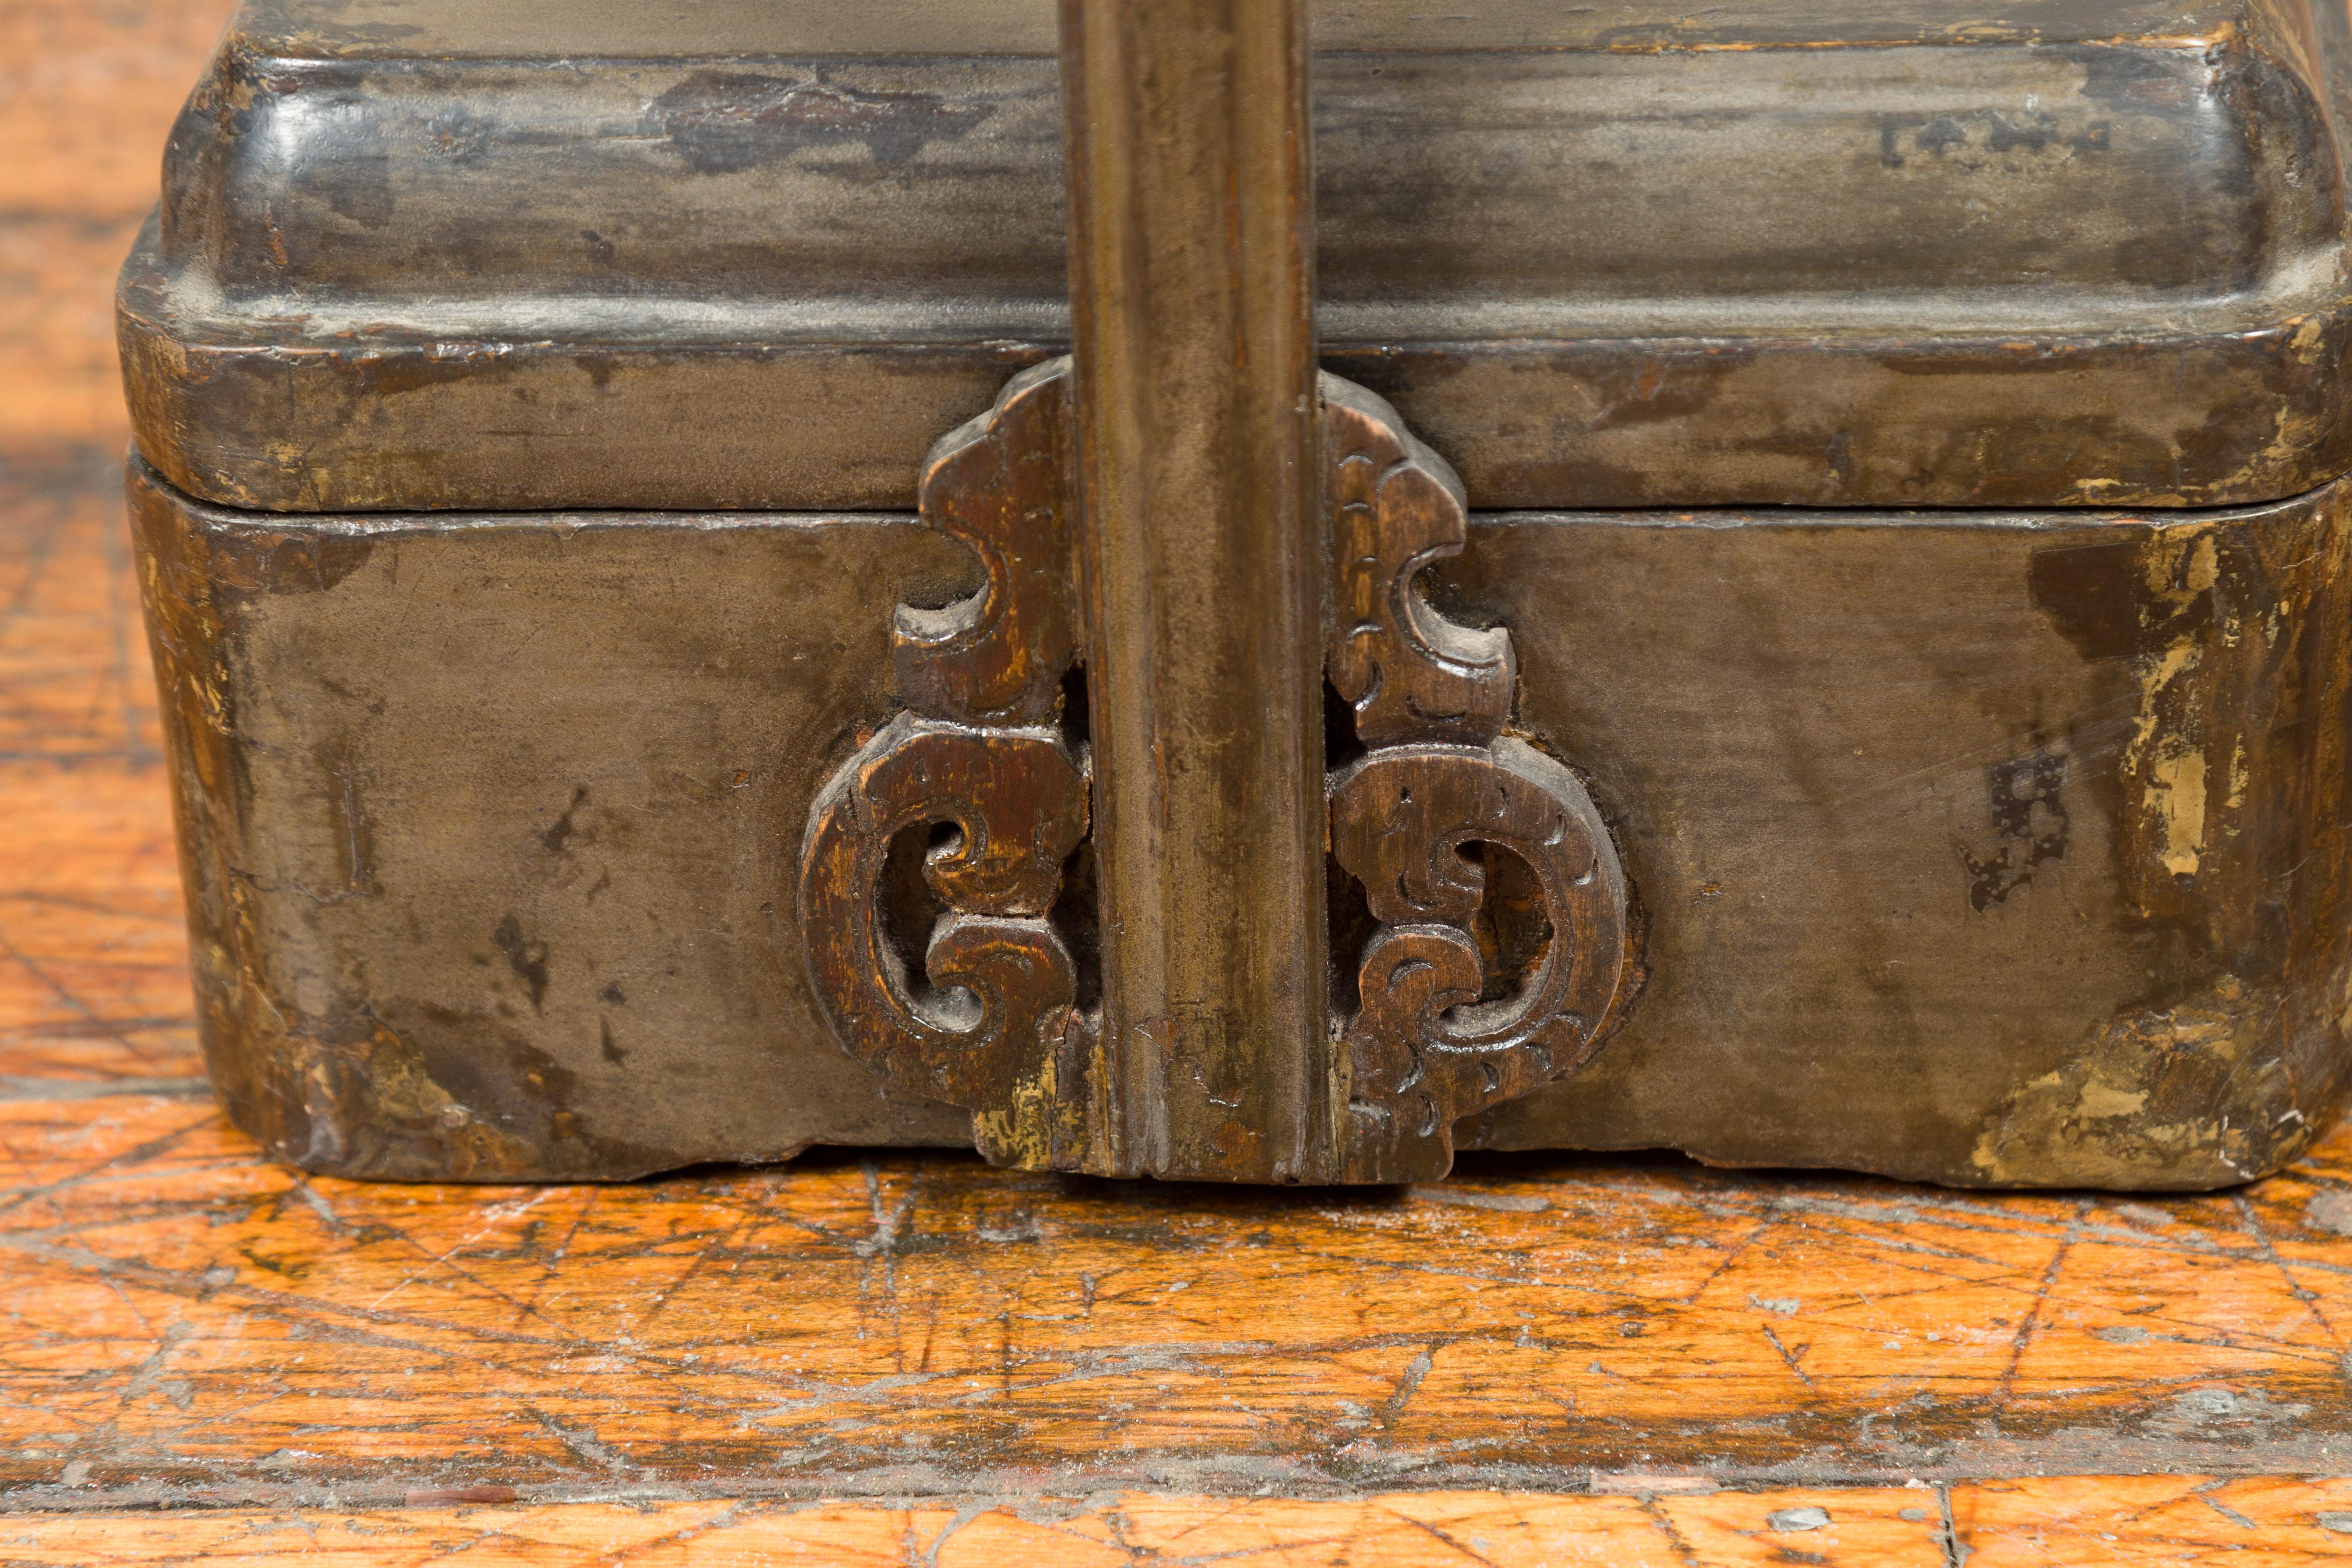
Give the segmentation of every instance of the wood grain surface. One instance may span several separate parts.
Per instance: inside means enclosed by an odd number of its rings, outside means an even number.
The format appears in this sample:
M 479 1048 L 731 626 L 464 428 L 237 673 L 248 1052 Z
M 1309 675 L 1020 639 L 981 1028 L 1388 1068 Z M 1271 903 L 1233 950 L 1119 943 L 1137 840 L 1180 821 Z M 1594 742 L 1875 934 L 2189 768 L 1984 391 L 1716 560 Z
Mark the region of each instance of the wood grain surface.
M 372 1185 L 311 1178 L 267 1163 L 215 1114 L 197 1074 L 164 794 L 117 493 L 121 435 L 105 324 L 110 271 L 151 193 L 154 152 L 221 7 L 0 0 L 0 1558 L 12 1563 L 2316 1563 L 2351 1553 L 2352 1383 L 2352 1137 L 2337 1134 L 2293 1173 L 2242 1192 L 2183 1199 L 1967 1195 L 1851 1177 L 1717 1173 L 1676 1159 L 1477 1155 L 1442 1187 L 1267 1193 L 1003 1173 L 963 1156 L 824 1152 L 788 1167 L 705 1169 L 632 1185 L 498 1189 Z M 410 1491 L 510 1488 L 511 1503 L 400 1507 Z

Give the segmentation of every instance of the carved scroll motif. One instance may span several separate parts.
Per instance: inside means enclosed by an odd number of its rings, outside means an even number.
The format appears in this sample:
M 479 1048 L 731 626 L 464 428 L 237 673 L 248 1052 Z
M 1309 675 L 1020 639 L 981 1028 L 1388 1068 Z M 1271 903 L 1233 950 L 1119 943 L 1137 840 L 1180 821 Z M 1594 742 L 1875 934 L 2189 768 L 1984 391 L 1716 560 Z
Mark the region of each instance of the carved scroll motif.
M 922 521 L 971 547 L 987 574 L 980 592 L 940 610 L 901 605 L 894 626 L 893 675 L 908 708 L 838 769 L 813 806 L 803 847 L 800 911 L 815 992 L 843 1044 L 898 1091 L 971 1108 L 981 1150 L 1000 1163 L 1045 1167 L 1077 1131 L 1086 1027 L 1075 1012 L 1072 956 L 1047 918 L 1061 887 L 1065 863 L 1088 831 L 1089 772 L 1055 723 L 1076 646 L 1070 510 L 1066 491 L 1066 360 L 1016 376 L 987 414 L 943 437 L 926 460 L 919 494 Z M 881 900 L 894 838 L 924 826 L 934 830 L 921 876 L 943 907 L 918 969 L 889 931 Z
M 1330 836 L 1335 858 L 1361 883 L 1377 926 L 1360 957 L 1360 1009 L 1344 1026 L 1350 1130 L 1344 1164 L 1349 1181 L 1433 1179 L 1451 1166 L 1453 1122 L 1531 1089 L 1590 1059 L 1613 1024 L 1634 970 L 1626 884 L 1612 842 L 1585 788 L 1567 768 L 1524 742 L 1501 735 L 1512 710 L 1516 668 L 1507 631 L 1462 628 L 1423 601 L 1414 578 L 1427 563 L 1460 553 L 1467 538 L 1465 497 L 1452 469 L 1408 432 L 1392 409 L 1364 389 L 1325 376 L 1327 488 L 1333 517 L 1333 620 L 1326 672 L 1351 710 L 1366 754 L 1330 781 Z M 1552 934 L 1510 994 L 1489 1000 L 1487 969 L 1472 930 L 1488 889 L 1476 846 L 1516 856 L 1531 875 Z
M 894 633 L 893 676 L 908 708 L 837 769 L 812 808 L 803 847 L 800 912 L 816 994 L 845 1047 L 899 1093 L 970 1108 L 980 1149 L 1000 1164 L 1071 1168 L 1096 1164 L 1110 1091 L 1091 1023 L 1078 1013 L 1072 953 L 1051 921 L 1067 863 L 1089 831 L 1089 764 L 1059 727 L 1064 681 L 1077 651 L 1066 361 L 1016 377 L 988 414 L 941 440 L 925 463 L 922 520 L 971 548 L 986 572 L 980 591 L 943 608 L 899 607 Z M 1571 1070 L 1592 1056 L 1613 1024 L 1636 973 L 1626 884 L 1606 826 L 1574 773 L 1528 742 L 1507 734 L 1517 673 L 1508 633 L 1452 624 L 1422 598 L 1417 574 L 1465 548 L 1467 517 L 1459 480 L 1376 396 L 1328 376 L 1323 381 L 1333 618 L 1324 662 L 1366 752 L 1328 780 L 1328 842 L 1378 923 L 1356 961 L 1359 1005 L 1338 1031 L 1349 1113 L 1318 1168 L 1351 1181 L 1408 1181 L 1444 1173 L 1455 1121 Z M 909 858 L 919 847 L 921 881 L 940 909 L 928 937 L 908 931 Z M 1539 909 L 1506 943 L 1489 903 Z M 1489 874 L 1516 860 L 1527 897 L 1506 896 Z
M 1465 628 L 1438 615 L 1422 597 L 1415 579 L 1423 565 L 1461 553 L 1466 539 L 1466 510 L 1460 482 L 1444 460 L 1412 436 L 1385 402 L 1355 384 L 1327 375 L 1321 379 L 1325 404 L 1326 487 L 1333 523 L 1334 633 L 1327 656 L 1327 675 L 1354 710 L 1357 738 L 1369 748 L 1421 741 L 1483 745 L 1498 734 L 1510 716 L 1517 667 L 1507 630 Z
M 1069 437 L 1066 358 L 1025 371 L 1004 386 L 990 411 L 943 437 L 925 458 L 919 490 L 921 521 L 969 546 L 980 559 L 987 578 L 979 593 L 939 610 L 899 605 L 894 624 L 893 670 L 900 693 L 914 712 L 978 726 L 1046 722 L 1058 711 L 1061 682 L 1076 651 L 1072 513 L 1066 489 Z

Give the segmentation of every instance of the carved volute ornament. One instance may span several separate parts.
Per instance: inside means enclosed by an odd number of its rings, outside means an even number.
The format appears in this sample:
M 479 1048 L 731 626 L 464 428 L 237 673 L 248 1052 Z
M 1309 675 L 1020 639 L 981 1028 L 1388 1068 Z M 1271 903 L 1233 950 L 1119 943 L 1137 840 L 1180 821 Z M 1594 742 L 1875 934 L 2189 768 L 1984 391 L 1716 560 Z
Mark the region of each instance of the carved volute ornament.
M 1625 878 L 1603 820 L 1570 768 L 1508 730 L 1516 681 L 1508 631 L 1454 625 L 1423 597 L 1422 569 L 1464 550 L 1468 513 L 1459 479 L 1378 396 L 1314 370 L 1303 17 L 1296 1 L 1230 9 L 1230 0 L 1065 0 L 1065 101 L 1072 187 L 1074 353 L 1016 376 L 987 414 L 940 441 L 921 475 L 921 520 L 974 552 L 986 581 L 958 605 L 897 612 L 893 675 L 905 709 L 841 765 L 813 807 L 803 847 L 799 910 L 815 991 L 842 1043 L 897 1093 L 969 1108 L 981 1152 L 1005 1165 L 1226 1180 L 1391 1182 L 1443 1175 L 1455 1121 L 1582 1066 L 1614 1026 L 1638 972 Z M 1334 952 L 1326 857 L 1358 885 L 1373 926 L 1357 952 Z M 1054 924 L 1075 856 L 1090 843 L 1097 896 L 1088 942 Z M 1324 777 L 1324 682 L 1352 711 L 1349 760 Z M 908 931 L 905 866 L 915 853 L 937 915 L 928 934 Z M 1075 951 L 1099 952 L 1100 999 L 1082 1007 Z M 1088 713 L 1064 711 L 1073 666 L 1086 668 Z M 1504 942 L 1497 900 L 1519 910 Z
M 894 676 L 908 707 L 838 769 L 812 808 L 801 859 L 800 915 L 818 995 L 842 1043 L 897 1091 L 973 1109 L 976 1142 L 990 1159 L 1022 1166 L 1065 1163 L 1075 1051 L 1084 1049 L 1070 952 L 1049 920 L 1067 860 L 1088 831 L 1087 759 L 1069 745 L 1058 723 L 1062 681 L 1074 658 L 1070 520 L 1066 487 L 1066 360 L 1016 376 L 988 414 L 943 437 L 927 460 L 919 491 L 923 521 L 972 548 L 987 572 L 979 592 L 939 611 L 901 605 L 893 632 Z M 911 830 L 947 829 L 923 850 L 922 877 L 944 908 L 920 956 L 900 952 L 883 915 L 883 879 L 894 843 Z
M 1070 944 L 1048 918 L 1090 820 L 1090 758 L 1064 731 L 1064 680 L 1076 658 L 1076 567 L 1066 470 L 1071 422 L 1066 359 L 1023 374 L 983 416 L 941 440 L 922 476 L 922 520 L 971 547 L 988 574 L 977 594 L 939 611 L 901 606 L 893 641 L 904 710 L 843 765 L 814 805 L 803 847 L 801 911 L 818 993 L 844 1044 L 901 1093 L 971 1108 L 982 1152 L 1003 1164 L 1124 1172 L 1132 1163 L 1097 1125 L 1098 1018 L 1077 1011 Z M 1355 955 L 1357 1006 L 1331 1029 L 1343 1120 L 1317 1175 L 1357 1182 L 1432 1179 L 1449 1168 L 1453 1122 L 1576 1068 L 1596 1052 L 1621 1008 L 1634 965 L 1624 875 L 1604 823 L 1575 774 L 1528 742 L 1505 734 L 1516 671 L 1507 631 L 1449 623 L 1422 595 L 1417 574 L 1465 548 L 1467 515 L 1459 480 L 1380 398 L 1328 374 L 1319 380 L 1330 571 L 1326 669 L 1366 751 L 1328 778 L 1329 853 L 1360 886 L 1377 929 Z M 1474 930 L 1489 890 L 1484 860 L 1498 850 L 1524 865 L 1549 932 L 1521 974 L 1492 975 Z M 945 828 L 924 851 L 922 875 L 944 909 L 921 954 L 898 951 L 883 912 L 886 864 L 903 834 Z
M 1468 514 L 1454 471 L 1408 431 L 1391 408 L 1366 390 L 1328 375 L 1321 379 L 1333 580 L 1328 670 L 1368 753 L 1330 777 L 1330 850 L 1361 886 L 1378 927 L 1360 955 L 1359 1008 L 1343 1031 L 1349 1087 L 1347 1177 L 1360 1181 L 1435 1178 L 1450 1167 L 1452 1122 L 1581 1066 L 1601 1044 L 1633 971 L 1626 880 L 1605 825 L 1573 773 L 1525 741 L 1502 735 L 1512 707 L 1515 663 L 1507 630 L 1465 628 L 1447 621 L 1424 601 L 1415 580 L 1423 566 L 1464 550 Z M 1482 1002 L 1490 980 L 1472 928 L 1488 890 L 1478 847 L 1513 855 L 1533 876 L 1550 935 L 1512 994 Z

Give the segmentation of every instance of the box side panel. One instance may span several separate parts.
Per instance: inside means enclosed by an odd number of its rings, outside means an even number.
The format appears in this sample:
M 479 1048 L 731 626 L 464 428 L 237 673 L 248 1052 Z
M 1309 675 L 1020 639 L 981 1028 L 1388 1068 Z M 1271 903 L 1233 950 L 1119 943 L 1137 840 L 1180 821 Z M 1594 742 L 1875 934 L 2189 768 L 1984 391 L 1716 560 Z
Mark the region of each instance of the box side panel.
M 803 816 L 830 769 L 891 706 L 883 683 L 891 605 L 968 588 L 972 563 L 905 520 L 488 520 L 366 530 L 335 519 L 297 528 L 194 506 L 140 473 L 131 490 L 172 751 L 205 1047 L 216 1085 L 238 1121 L 278 1156 L 310 1169 L 390 1179 L 617 1179 L 704 1160 L 780 1159 L 810 1143 L 968 1143 L 963 1112 L 884 1100 L 873 1077 L 839 1049 L 814 1010 L 791 914 Z
M 1628 1026 L 1588 1075 L 1492 1111 L 1473 1135 L 1489 1147 L 1674 1145 L 1717 1163 L 1838 1165 L 1966 1185 L 2212 1186 L 2251 1178 L 2289 1160 L 2338 1110 L 2351 1072 L 2352 907 L 2347 907 L 2347 667 L 2346 498 L 2342 487 L 2260 511 L 2165 519 L 1894 517 L 1882 525 L 1597 516 L 1484 519 L 1446 592 L 1458 611 L 1509 623 L 1522 662 L 1521 722 L 1585 769 L 1649 914 L 1649 984 Z
M 1961 1184 L 2216 1185 L 2276 1166 L 2335 1114 L 2347 1088 L 2352 820 L 2352 548 L 2340 489 L 2253 511 L 2189 515 L 1688 514 L 1485 516 L 1438 591 L 1451 614 L 1508 623 L 1522 663 L 1519 716 L 1531 739 L 1575 763 L 1611 821 L 1648 923 L 1649 985 L 1594 1068 L 1463 1130 L 1485 1146 L 1679 1147 L 1720 1163 L 1858 1167 Z M 828 1037 L 803 984 L 793 879 L 804 812 L 835 763 L 892 707 L 882 676 L 890 605 L 969 587 L 970 563 L 899 519 L 278 519 L 214 512 L 139 479 L 132 490 L 173 751 L 207 1046 L 224 1098 L 276 1153 L 315 1168 L 383 1176 L 614 1177 L 707 1158 L 776 1158 L 808 1142 L 966 1142 L 961 1112 L 889 1104 Z

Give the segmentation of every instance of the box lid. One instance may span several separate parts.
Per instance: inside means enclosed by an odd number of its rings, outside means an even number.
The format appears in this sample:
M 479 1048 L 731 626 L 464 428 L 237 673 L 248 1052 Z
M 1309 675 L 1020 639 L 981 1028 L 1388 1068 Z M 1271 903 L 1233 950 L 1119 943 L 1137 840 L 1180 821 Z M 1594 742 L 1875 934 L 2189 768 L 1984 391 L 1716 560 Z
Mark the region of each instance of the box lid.
M 2352 36 L 2341 5 L 2300 0 L 2017 0 L 1998 18 L 1937 0 L 1728 5 L 1694 13 L 1539 0 L 1324 0 L 1315 20 L 1319 318 L 1328 368 L 1388 395 L 1489 508 L 1742 504 L 2181 506 L 2251 502 L 2301 491 L 2352 467 L 2345 399 L 2345 121 Z M 223 504 L 278 510 L 908 507 L 922 452 L 1067 334 L 1053 0 L 248 0 L 171 138 L 162 206 L 121 281 L 122 348 L 141 451 L 182 489 Z

